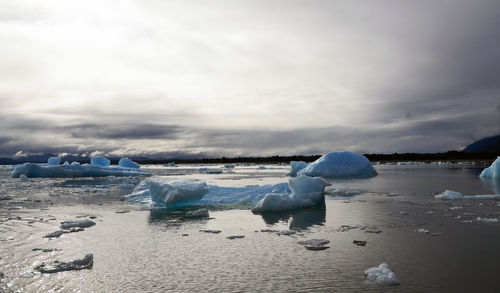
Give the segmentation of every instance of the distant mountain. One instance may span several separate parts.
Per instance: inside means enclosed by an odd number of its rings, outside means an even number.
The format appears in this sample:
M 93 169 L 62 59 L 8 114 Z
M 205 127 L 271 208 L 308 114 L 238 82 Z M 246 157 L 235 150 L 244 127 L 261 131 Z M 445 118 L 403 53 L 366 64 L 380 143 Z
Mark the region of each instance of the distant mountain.
M 487 137 L 474 142 L 466 147 L 463 151 L 464 152 L 500 152 L 500 135 L 495 135 L 497 136 Z

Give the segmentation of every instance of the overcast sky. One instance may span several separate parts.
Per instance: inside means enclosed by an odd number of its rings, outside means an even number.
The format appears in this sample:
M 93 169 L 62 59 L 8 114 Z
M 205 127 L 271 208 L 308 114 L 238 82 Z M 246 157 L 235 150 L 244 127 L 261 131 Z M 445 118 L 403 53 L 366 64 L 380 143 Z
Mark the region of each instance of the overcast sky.
M 33 153 L 100 153 L 112 155 L 185 156 L 212 156 L 316 154 L 344 150 L 366 153 L 419 152 L 438 152 L 462 148 L 477 139 L 500 133 L 500 1 L 436 1 L 402 1 L 262 0 L 195 1 L 133 0 L 109 1 L 0 0 L 0 157 Z

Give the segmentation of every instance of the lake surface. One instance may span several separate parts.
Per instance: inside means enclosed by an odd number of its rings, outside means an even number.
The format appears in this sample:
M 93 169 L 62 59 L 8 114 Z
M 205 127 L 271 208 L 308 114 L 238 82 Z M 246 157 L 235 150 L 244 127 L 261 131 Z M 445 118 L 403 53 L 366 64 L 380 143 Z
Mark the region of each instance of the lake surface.
M 498 184 L 478 178 L 484 166 L 453 165 L 443 166 L 413 166 L 377 165 L 378 176 L 369 179 L 327 180 L 333 185 L 328 187 L 324 205 L 294 212 L 256 215 L 247 208 L 228 206 L 210 207 L 210 219 L 179 220 L 178 212 L 164 209 L 152 209 L 119 201 L 123 195 L 129 194 L 142 178 L 118 178 L 30 179 L 26 183 L 10 176 L 11 166 L 1 166 L 0 173 L 0 270 L 4 275 L 0 280 L 0 292 L 272 292 L 433 292 L 500 292 L 500 283 L 496 280 L 500 265 L 500 221 L 500 207 L 496 201 L 478 200 L 444 201 L 435 199 L 434 195 L 449 189 L 469 195 L 500 193 Z M 239 187 L 287 182 L 287 166 L 265 165 L 266 169 L 260 169 L 256 166 L 236 166 L 232 171 L 215 164 L 208 168 L 224 170 L 222 174 L 200 174 L 197 166 L 180 166 L 175 167 L 143 166 L 155 176 L 200 179 L 213 186 Z M 81 258 L 88 253 L 95 255 L 93 269 L 42 275 L 33 268 L 43 262 L 70 261 Z M 385 262 L 401 281 L 399 286 L 383 288 L 366 280 L 363 271 Z M 90 218 L 97 224 L 81 232 L 69 233 L 50 240 L 42 236 L 57 230 L 61 221 Z M 315 238 L 329 239 L 329 248 L 321 251 L 306 250 L 298 241 Z M 275 232 L 262 232 L 263 229 L 298 231 L 293 235 L 280 235 Z M 367 246 L 356 246 L 352 240 L 366 240 Z M 221 230 L 218 234 L 199 232 L 204 229 Z M 58 248 L 50 253 L 37 249 Z M 246 236 L 239 239 L 227 239 L 233 235 Z M 431 233 L 419 233 L 417 229 L 426 229 Z

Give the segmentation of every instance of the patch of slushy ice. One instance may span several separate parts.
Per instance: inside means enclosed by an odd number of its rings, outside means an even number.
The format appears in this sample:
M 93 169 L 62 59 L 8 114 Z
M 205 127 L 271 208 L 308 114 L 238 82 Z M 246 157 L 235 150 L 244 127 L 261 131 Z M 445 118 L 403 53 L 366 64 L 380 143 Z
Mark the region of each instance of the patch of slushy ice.
M 485 200 L 500 200 L 500 194 L 488 195 L 475 195 L 467 196 L 462 194 L 462 193 L 450 190 L 445 190 L 445 192 L 435 195 L 435 199 L 454 200 L 468 199 Z

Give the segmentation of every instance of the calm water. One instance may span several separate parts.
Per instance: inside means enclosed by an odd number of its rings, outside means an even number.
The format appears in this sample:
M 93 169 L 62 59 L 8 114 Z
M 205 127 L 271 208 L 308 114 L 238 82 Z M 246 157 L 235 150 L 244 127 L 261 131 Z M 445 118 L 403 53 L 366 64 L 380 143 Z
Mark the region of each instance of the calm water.
M 450 188 L 468 195 L 499 193 L 498 185 L 478 179 L 481 167 L 439 166 L 376 166 L 379 176 L 370 179 L 332 180 L 323 206 L 290 213 L 255 215 L 248 210 L 223 209 L 211 210 L 209 220 L 179 221 L 175 212 L 134 206 L 120 201 L 121 196 L 130 192 L 140 179 L 116 178 L 94 179 L 34 179 L 24 183 L 9 177 L 9 168 L 0 169 L 0 269 L 5 276 L 0 280 L 0 292 L 187 292 L 340 292 L 381 291 L 380 287 L 367 281 L 363 274 L 364 269 L 386 262 L 401 280 L 401 285 L 383 290 L 398 292 L 500 292 L 500 284 L 495 277 L 500 269 L 500 224 L 477 221 L 478 217 L 491 219 L 500 218 L 500 208 L 495 201 L 473 201 L 446 202 L 434 199 L 434 195 Z M 261 171 L 255 166 L 235 168 L 234 172 L 210 175 L 197 173 L 197 166 L 168 167 L 147 167 L 157 176 L 202 179 L 213 185 L 237 187 L 285 182 L 287 167 L 270 166 Z M 94 269 L 41 275 L 33 269 L 42 262 L 69 261 L 83 257 L 87 253 L 94 253 Z M 43 236 L 58 229 L 60 221 L 95 216 L 96 225 L 82 232 L 67 234 L 49 241 Z M 329 250 L 310 252 L 296 242 L 315 238 L 330 239 Z M 259 231 L 263 229 L 298 230 L 297 235 L 287 236 Z M 416 232 L 420 227 L 440 234 L 436 236 Z M 36 248 L 57 248 L 62 250 L 51 252 L 32 251 Z M 353 245 L 352 240 L 365 240 L 369 243 L 364 247 Z M 218 234 L 202 233 L 199 229 L 214 229 L 223 231 Z M 227 240 L 230 235 L 245 235 L 243 239 Z M 380 229 L 381 233 L 367 232 Z

